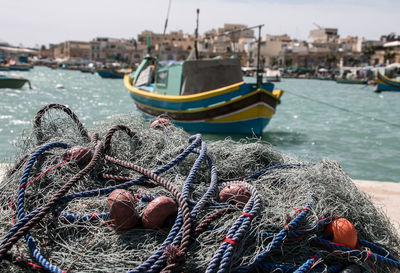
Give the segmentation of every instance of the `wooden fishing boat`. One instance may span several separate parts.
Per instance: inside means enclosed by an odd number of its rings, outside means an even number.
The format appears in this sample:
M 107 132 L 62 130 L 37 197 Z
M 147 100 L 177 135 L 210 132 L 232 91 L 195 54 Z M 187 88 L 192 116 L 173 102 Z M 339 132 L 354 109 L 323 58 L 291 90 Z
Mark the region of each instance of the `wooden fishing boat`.
M 5 88 L 18 89 L 23 87 L 25 83 L 28 83 L 30 88 L 31 88 L 31 86 L 29 80 L 24 78 L 17 77 L 13 77 L 2 75 L 0 75 L 0 88 Z
M 378 72 L 377 74 L 376 85 L 376 91 L 400 91 L 400 81 L 398 81 L 394 79 L 392 79 Z
M 0 64 L 0 71 L 9 71 L 10 69 L 10 68 L 9 64 Z
M 337 78 L 336 81 L 337 83 L 346 84 L 368 84 L 368 80 L 364 79 L 351 79 L 341 78 Z
M 81 68 L 80 71 L 83 73 L 89 73 L 93 74 L 95 71 L 95 69 L 90 67 L 83 67 L 85 68 Z
M 124 77 L 125 73 L 130 73 L 131 71 L 130 69 L 112 68 L 98 68 L 100 69 L 96 69 L 97 73 L 103 78 L 110 78 L 117 79 L 121 79 Z
M 132 77 L 126 73 L 124 80 L 125 87 L 129 90 L 138 110 L 150 117 L 156 117 L 162 115 L 167 115 L 177 125 L 189 131 L 217 133 L 236 133 L 261 135 L 264 129 L 274 114 L 283 91 L 274 89 L 274 84 L 269 82 L 262 82 L 262 73 L 257 82 L 255 78 L 243 78 L 239 59 L 234 58 L 228 59 L 188 60 L 180 64 L 175 64 L 170 66 L 160 67 L 155 58 L 148 56 L 143 61 Z
M 17 64 L 12 64 L 9 66 L 9 70 L 16 71 L 31 71 L 29 70 L 33 68 L 33 65 L 25 63 L 15 63 Z

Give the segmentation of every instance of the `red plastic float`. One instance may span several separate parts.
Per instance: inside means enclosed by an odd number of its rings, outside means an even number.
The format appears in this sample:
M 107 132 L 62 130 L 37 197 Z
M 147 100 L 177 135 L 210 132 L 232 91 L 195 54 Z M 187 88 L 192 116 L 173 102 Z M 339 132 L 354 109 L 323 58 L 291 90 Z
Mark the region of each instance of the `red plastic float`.
M 118 231 L 131 229 L 138 223 L 139 217 L 135 209 L 136 205 L 136 199 L 132 195 L 132 194 L 125 190 L 121 189 L 117 189 L 112 192 L 109 196 L 107 202 L 107 207 L 110 212 L 110 217 L 112 221 L 112 227 Z
M 244 185 L 236 184 L 230 184 L 224 188 L 220 191 L 219 196 L 220 202 L 230 202 L 239 204 L 244 206 L 248 201 L 250 199 L 251 195 L 249 191 Z
M 332 222 L 328 224 L 324 232 L 328 234 L 333 234 L 333 238 L 332 241 L 338 244 L 340 244 L 350 248 L 355 248 L 357 244 L 357 232 L 355 228 L 351 222 L 344 218 L 337 218 L 332 221 Z
M 177 214 L 178 208 L 176 202 L 171 198 L 164 196 L 160 196 L 151 201 L 146 207 L 143 213 L 142 218 L 142 223 L 144 228 L 151 229 L 157 229 L 162 227 L 165 221 L 168 217 L 173 216 Z

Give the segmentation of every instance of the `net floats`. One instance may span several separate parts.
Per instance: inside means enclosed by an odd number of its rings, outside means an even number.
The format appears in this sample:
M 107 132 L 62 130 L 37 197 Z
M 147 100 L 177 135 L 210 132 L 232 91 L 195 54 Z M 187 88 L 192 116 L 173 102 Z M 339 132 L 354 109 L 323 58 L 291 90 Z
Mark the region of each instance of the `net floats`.
M 172 217 L 177 214 L 178 208 L 176 202 L 171 198 L 164 196 L 160 196 L 151 201 L 146 207 L 143 213 L 142 218 L 142 223 L 144 228 L 149 229 L 158 229 L 162 227 L 165 221 L 168 217 Z
M 228 202 L 239 205 L 244 206 L 247 202 L 250 199 L 251 195 L 249 191 L 244 185 L 236 184 L 230 184 L 221 190 L 219 194 L 219 198 L 220 202 Z
M 350 248 L 355 248 L 357 244 L 357 232 L 354 226 L 351 222 L 344 218 L 337 218 L 328 224 L 325 230 L 325 233 L 334 235 L 332 241 L 338 244 L 340 244 Z
M 120 189 L 116 189 L 110 194 L 107 200 L 107 207 L 110 212 L 110 218 L 112 221 L 114 229 L 120 231 L 131 229 L 137 225 L 139 218 L 139 216 L 136 210 L 136 203 L 137 201 L 130 192 Z
M 78 146 L 73 146 L 64 153 L 63 157 L 64 159 L 68 159 L 74 157 L 77 164 L 82 168 L 89 164 L 93 156 L 93 152 L 89 149 L 84 147 Z

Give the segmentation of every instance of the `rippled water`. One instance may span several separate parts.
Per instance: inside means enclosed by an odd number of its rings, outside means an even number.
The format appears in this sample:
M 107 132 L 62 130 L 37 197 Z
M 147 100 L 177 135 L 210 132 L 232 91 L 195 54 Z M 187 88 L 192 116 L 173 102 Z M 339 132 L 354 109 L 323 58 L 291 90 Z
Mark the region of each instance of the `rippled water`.
M 274 117 L 268 126 L 263 138 L 271 143 L 278 150 L 304 160 L 316 162 L 323 158 L 336 159 L 351 178 L 400 182 L 400 139 L 400 92 L 375 93 L 371 86 L 337 84 L 330 81 L 285 79 L 275 86 L 286 91 Z M 6 162 L 12 153 L 14 143 L 23 130 L 31 128 L 31 121 L 42 106 L 49 103 L 59 103 L 69 106 L 78 116 L 83 123 L 89 128 L 115 114 L 138 114 L 121 80 L 103 79 L 96 74 L 87 74 L 79 71 L 53 70 L 43 67 L 36 67 L 29 72 L 4 72 L 4 74 L 21 75 L 31 80 L 33 87 L 32 91 L 25 87 L 21 90 L 1 89 L 0 112 L 0 162 Z M 206 139 L 210 140 L 226 137 L 207 135 Z M 65 88 L 59 89 L 59 84 Z

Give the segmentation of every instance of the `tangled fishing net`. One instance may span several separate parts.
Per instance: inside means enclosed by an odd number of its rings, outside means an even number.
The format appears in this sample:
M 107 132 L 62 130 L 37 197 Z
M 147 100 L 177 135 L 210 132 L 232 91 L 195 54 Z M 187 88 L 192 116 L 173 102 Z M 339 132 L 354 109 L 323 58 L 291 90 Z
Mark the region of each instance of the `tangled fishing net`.
M 1 218 L 0 268 L 1 272 L 202 272 L 339 272 L 347 268 L 351 272 L 393 272 L 399 269 L 400 239 L 389 221 L 353 183 L 336 162 L 325 160 L 314 164 L 300 161 L 273 150 L 270 146 L 258 140 L 243 140 L 236 142 L 229 139 L 206 143 L 199 134 L 191 136 L 163 120 L 151 128 L 141 117 L 116 117 L 88 132 L 71 110 L 61 105 L 48 105 L 39 111 L 34 120 L 33 132 L 22 137 L 17 146 L 14 166 L 10 167 L 0 186 Z M 138 221 L 134 227 L 118 230 L 107 202 L 110 195 L 116 189 L 124 189 L 136 199 L 135 208 Z M 153 199 L 162 196 L 173 198 L 179 211 L 166 217 L 162 227 L 146 229 L 143 215 Z M 343 219 L 353 228 L 344 235 L 351 237 L 343 241 L 338 237 L 343 230 L 335 230 L 332 224 Z M 223 200 L 221 196 L 224 189 L 240 189 L 241 193 L 233 193 Z M 162 209 L 156 217 L 164 217 Z

